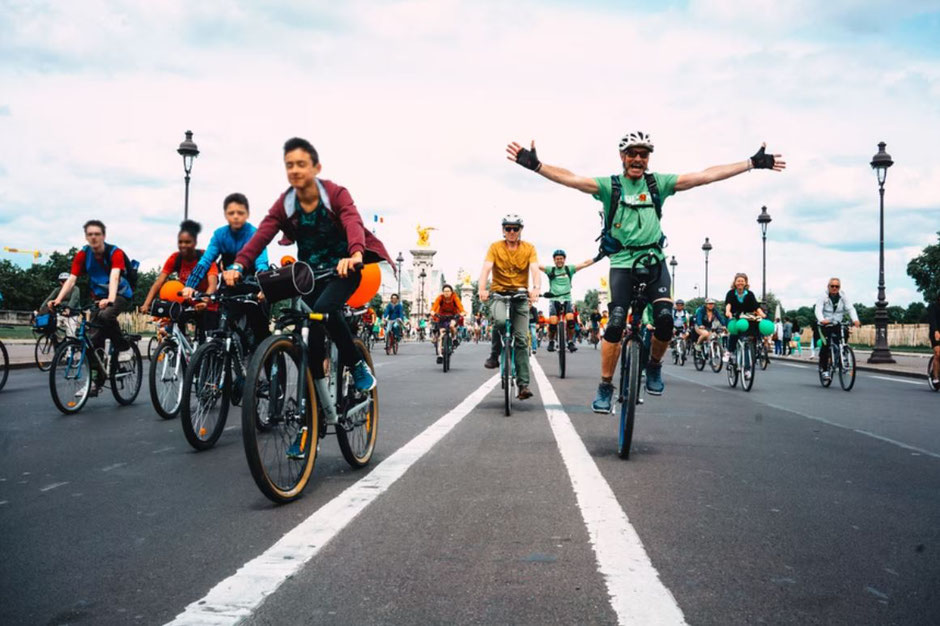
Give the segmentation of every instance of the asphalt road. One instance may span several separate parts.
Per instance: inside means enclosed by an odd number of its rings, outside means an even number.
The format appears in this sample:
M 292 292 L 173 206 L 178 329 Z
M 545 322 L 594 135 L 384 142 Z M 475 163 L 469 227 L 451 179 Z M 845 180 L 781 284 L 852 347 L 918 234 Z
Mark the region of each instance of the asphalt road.
M 350 471 L 332 438 L 323 441 L 312 483 L 299 501 L 275 507 L 256 489 L 244 460 L 237 408 L 216 448 L 199 454 L 188 447 L 177 421 L 163 421 L 152 411 L 145 387 L 132 407 L 120 407 L 107 395 L 92 400 L 79 415 L 64 417 L 51 404 L 46 376 L 34 370 L 13 371 L 0 401 L 0 624 L 152 624 L 177 623 L 326 624 L 498 623 L 533 624 L 609 623 L 774 624 L 940 624 L 940 397 L 919 381 L 861 373 L 853 392 L 820 388 L 812 368 L 776 362 L 759 374 L 751 394 L 728 388 L 724 375 L 668 365 L 666 395 L 640 406 L 633 454 L 628 462 L 616 456 L 616 417 L 591 414 L 588 406 L 598 377 L 598 353 L 588 347 L 569 357 L 568 378 L 558 379 L 555 357 L 540 350 L 532 397 L 506 419 L 492 371 L 482 368 L 485 346 L 463 345 L 446 375 L 436 366 L 428 344 L 405 344 L 397 357 L 376 356 L 381 402 L 379 446 L 369 469 Z

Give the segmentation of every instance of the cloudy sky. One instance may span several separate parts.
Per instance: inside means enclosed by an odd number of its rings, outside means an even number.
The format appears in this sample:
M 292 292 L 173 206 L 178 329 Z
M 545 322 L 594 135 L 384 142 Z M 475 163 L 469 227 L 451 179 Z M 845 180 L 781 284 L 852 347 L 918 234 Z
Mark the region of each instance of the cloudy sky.
M 875 301 L 878 254 L 878 193 L 869 162 L 882 140 L 895 161 L 886 184 L 886 280 L 892 305 L 920 298 L 905 271 L 906 262 L 937 237 L 940 219 L 940 2 L 847 0 L 614 2 L 442 0 L 389 2 L 243 1 L 0 1 L 0 245 L 48 251 L 84 244 L 80 225 L 92 216 L 107 222 L 109 239 L 152 268 L 172 253 L 183 210 L 183 171 L 176 147 L 190 128 L 201 152 L 193 171 L 189 212 L 209 230 L 223 224 L 221 199 L 232 190 L 248 194 L 256 223 L 286 185 L 280 146 L 290 136 L 308 137 L 320 151 L 324 176 L 349 188 L 367 223 L 380 214 L 377 232 L 393 254 L 415 247 L 417 223 L 437 227 L 431 238 L 438 264 L 452 281 L 461 267 L 477 275 L 488 243 L 499 237 L 499 217 L 510 211 L 525 216 L 524 237 L 536 244 L 543 262 L 560 246 L 577 262 L 593 255 L 599 222 L 597 201 L 525 171 L 503 158 L 506 142 L 536 140 L 541 159 L 587 176 L 609 175 L 618 169 L 617 140 L 626 130 L 645 129 L 657 144 L 650 169 L 677 174 L 744 159 L 764 141 L 788 160 L 785 173 L 757 171 L 668 199 L 663 222 L 677 266 L 678 296 L 691 297 L 704 290 L 702 241 L 711 238 L 710 293 L 724 293 L 735 271 L 746 271 L 760 290 L 761 248 L 757 215 L 765 204 L 773 218 L 768 235 L 768 285 L 789 308 L 808 303 L 823 291 L 828 276 L 838 274 L 853 301 Z M 607 263 L 589 269 L 575 280 L 576 294 L 596 287 Z

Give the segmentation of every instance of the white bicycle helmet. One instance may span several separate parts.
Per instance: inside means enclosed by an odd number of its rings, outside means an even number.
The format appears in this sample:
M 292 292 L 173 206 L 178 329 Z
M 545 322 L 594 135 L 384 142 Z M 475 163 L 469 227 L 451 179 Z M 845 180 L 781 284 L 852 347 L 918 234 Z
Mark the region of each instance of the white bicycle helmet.
M 57 279 L 60 281 L 66 281 L 70 277 L 70 273 L 68 272 L 63 272 L 59 274 Z
M 655 150 L 650 135 L 641 131 L 627 132 L 620 140 L 619 145 L 619 151 L 623 152 L 632 147 L 642 147 L 647 148 L 651 153 Z
M 511 225 L 517 225 L 523 228 L 524 223 L 522 218 L 516 214 L 507 214 L 502 221 L 502 226 Z

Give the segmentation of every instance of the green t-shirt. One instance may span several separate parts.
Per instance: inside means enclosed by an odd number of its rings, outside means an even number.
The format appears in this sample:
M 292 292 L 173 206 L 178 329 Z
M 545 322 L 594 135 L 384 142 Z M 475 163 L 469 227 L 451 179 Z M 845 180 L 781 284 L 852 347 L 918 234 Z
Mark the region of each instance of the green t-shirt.
M 572 301 L 571 292 L 572 283 L 568 273 L 572 276 L 577 272 L 575 265 L 569 265 L 558 268 L 553 264 L 545 267 L 545 273 L 549 278 L 549 291 L 554 294 L 558 294 L 560 296 L 552 299 L 552 301 Z M 570 272 L 564 271 L 566 266 Z
M 348 246 L 345 234 L 333 221 L 327 213 L 327 209 L 321 199 L 316 209 L 308 214 L 300 208 L 298 197 L 296 209 L 299 213 L 297 246 L 299 258 L 310 265 L 314 269 L 321 269 L 336 266 L 340 260 L 346 256 Z
M 620 180 L 622 188 L 620 202 L 612 220 L 611 231 L 613 236 L 625 246 L 643 246 L 659 242 L 662 235 L 661 227 L 644 177 L 635 181 L 620 174 Z M 661 262 L 666 258 L 661 250 L 632 250 L 626 249 L 610 257 L 610 268 L 631 268 L 635 259 L 651 251 Z M 662 203 L 675 192 L 677 175 L 653 173 Z M 603 213 L 605 217 L 611 196 L 611 182 L 609 176 L 594 178 L 600 190 L 592 196 L 603 204 Z

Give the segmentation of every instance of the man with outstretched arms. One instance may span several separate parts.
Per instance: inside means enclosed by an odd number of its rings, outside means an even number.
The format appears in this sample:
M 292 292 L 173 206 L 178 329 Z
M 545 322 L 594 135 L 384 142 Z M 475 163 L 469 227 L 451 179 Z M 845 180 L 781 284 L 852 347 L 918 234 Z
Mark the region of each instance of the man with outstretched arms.
M 528 150 L 515 142 L 507 145 L 508 158 L 550 180 L 592 195 L 603 204 L 605 215 L 612 208 L 613 212 L 609 220 L 609 235 L 619 243 L 620 250 L 611 254 L 610 285 L 611 293 L 610 318 L 602 344 L 601 380 L 592 407 L 595 412 L 608 413 L 612 410 L 613 378 L 616 366 L 634 279 L 631 270 L 634 260 L 651 251 L 663 266 L 665 261 L 660 242 L 662 237 L 660 222 L 662 202 L 674 193 L 732 177 L 754 169 L 784 170 L 785 164 L 780 155 L 766 154 L 764 145 L 750 158 L 734 163 L 711 167 L 699 172 L 678 175 L 672 174 L 646 173 L 654 147 L 650 136 L 643 132 L 630 132 L 622 137 L 618 145 L 622 170 L 621 174 L 594 178 L 580 176 L 560 167 L 542 163 L 537 156 L 534 140 Z M 652 301 L 655 330 L 647 372 L 646 386 L 649 394 L 660 395 L 665 391 L 661 373 L 662 359 L 672 335 L 673 325 L 669 272 L 662 269 L 659 280 L 647 286 L 647 297 Z M 611 208 L 612 201 L 617 195 L 620 200 Z
M 860 321 L 854 305 L 850 301 L 841 291 L 841 279 L 834 277 L 828 281 L 827 293 L 818 300 L 815 309 L 817 324 L 814 328 L 814 344 L 818 341 L 822 333 L 828 335 L 834 327 L 842 323 L 846 317 L 850 318 L 854 327 L 860 327 Z M 829 377 L 829 359 L 830 355 L 828 349 L 821 349 L 818 365 L 824 379 Z
M 552 294 L 549 315 L 563 316 L 572 312 L 571 303 L 572 299 L 571 292 L 573 274 L 595 263 L 594 259 L 589 259 L 579 264 L 566 264 L 566 254 L 564 250 L 558 249 L 553 252 L 553 265 L 549 266 L 540 265 L 539 269 L 549 277 L 549 292 Z M 567 323 L 568 341 L 568 349 L 572 352 L 576 350 L 574 343 L 574 320 Z M 547 349 L 550 353 L 555 350 L 555 337 L 557 330 L 553 323 L 549 328 L 549 343 Z
M 540 275 L 536 250 L 532 244 L 521 240 L 521 232 L 524 225 L 522 218 L 512 213 L 502 219 L 503 239 L 495 242 L 488 249 L 478 282 L 478 293 L 481 301 L 486 303 L 491 292 L 509 294 L 528 289 L 529 303 L 534 304 L 538 301 L 540 289 Z M 533 393 L 529 390 L 530 378 L 527 335 L 529 328 L 529 304 L 520 299 L 511 301 L 509 309 L 511 323 L 518 393 L 518 398 L 522 401 L 531 397 Z M 506 307 L 499 303 L 491 308 L 493 323 L 494 348 L 505 329 Z M 483 366 L 493 370 L 499 366 L 497 358 L 492 353 Z M 486 284 L 492 271 L 493 279 L 489 289 Z M 530 275 L 533 287 L 528 288 Z
M 88 273 L 91 292 L 97 306 L 92 312 L 92 321 L 101 327 L 89 326 L 88 335 L 95 349 L 103 350 L 106 338 L 111 338 L 113 343 L 121 336 L 118 321 L 119 314 L 130 309 L 133 291 L 125 275 L 130 266 L 130 261 L 121 249 L 105 242 L 106 227 L 100 220 L 88 220 L 83 227 L 87 243 L 73 258 L 70 273 L 52 303 L 53 307 L 60 305 L 72 290 L 79 276 Z M 92 396 L 97 395 L 107 376 L 100 358 L 91 360 L 96 373 L 93 389 L 89 392 Z M 117 346 L 122 350 L 126 346 Z

